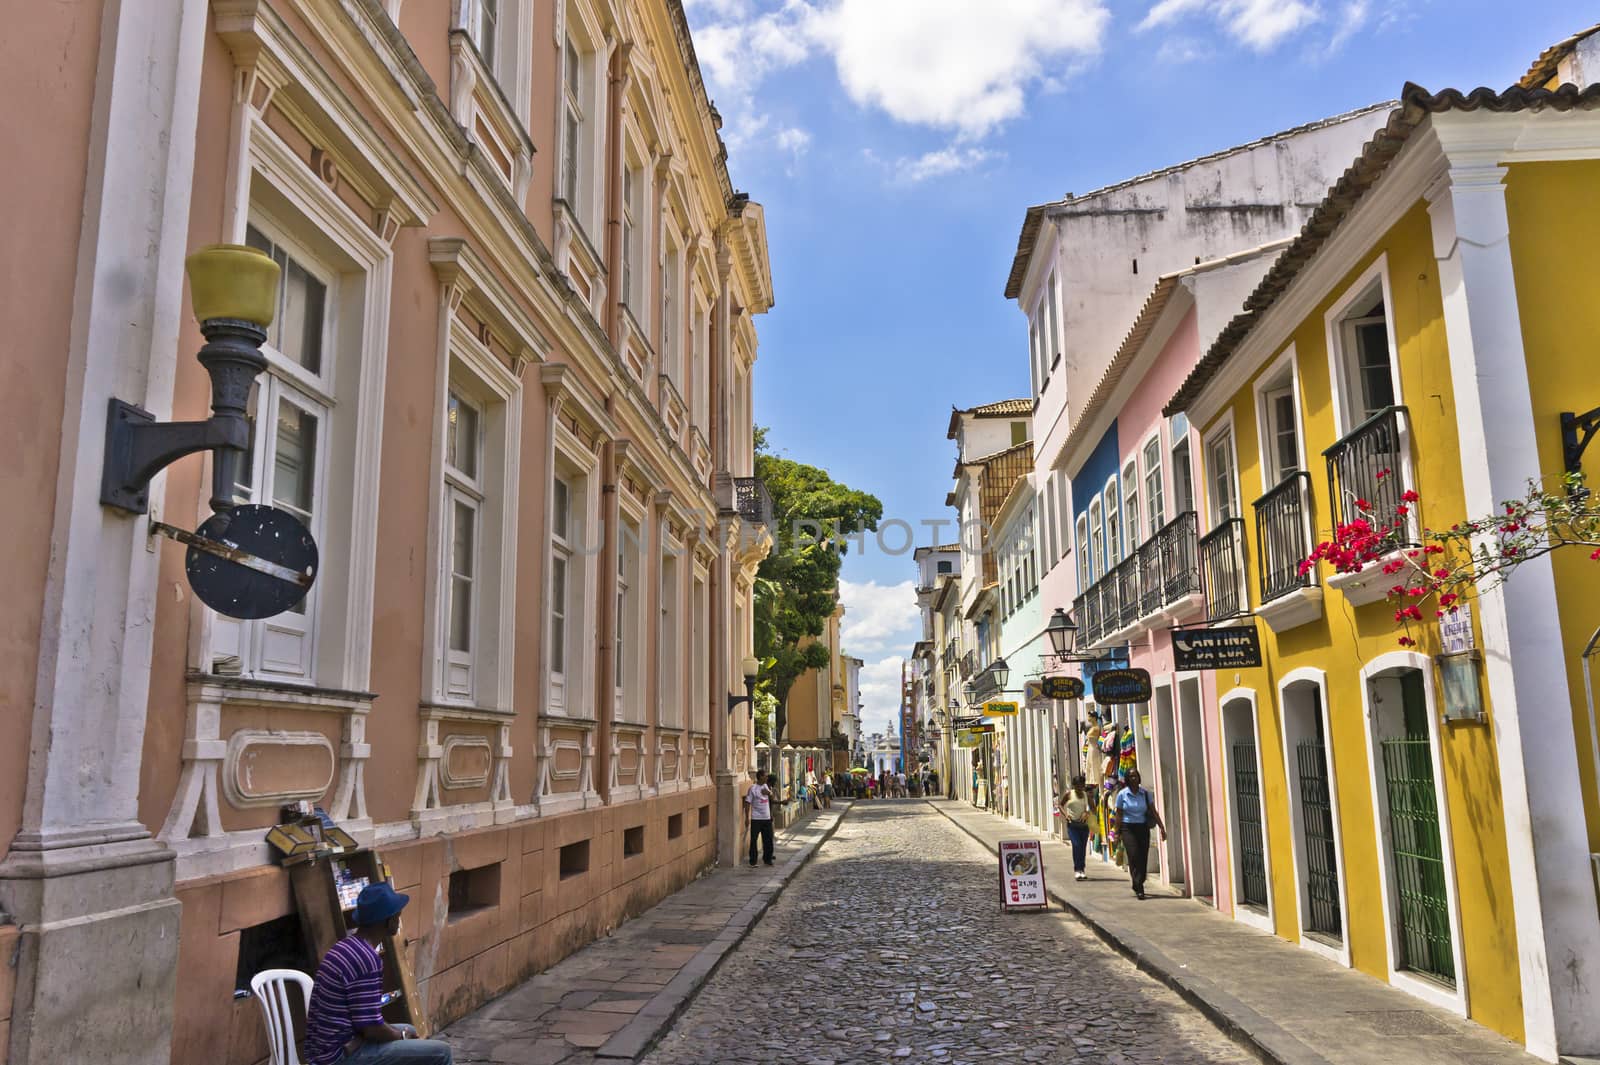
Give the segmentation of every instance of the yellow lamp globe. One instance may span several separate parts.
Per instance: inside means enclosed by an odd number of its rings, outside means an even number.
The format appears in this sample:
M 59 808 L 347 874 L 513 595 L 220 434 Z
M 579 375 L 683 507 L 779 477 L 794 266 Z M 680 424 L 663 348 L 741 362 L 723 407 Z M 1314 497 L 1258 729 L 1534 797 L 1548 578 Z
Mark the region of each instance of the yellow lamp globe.
M 275 315 L 280 269 L 270 256 L 254 248 L 232 244 L 215 244 L 198 249 L 185 259 L 195 317 L 202 322 L 214 319 L 232 319 L 250 322 L 264 329 L 271 323 Z

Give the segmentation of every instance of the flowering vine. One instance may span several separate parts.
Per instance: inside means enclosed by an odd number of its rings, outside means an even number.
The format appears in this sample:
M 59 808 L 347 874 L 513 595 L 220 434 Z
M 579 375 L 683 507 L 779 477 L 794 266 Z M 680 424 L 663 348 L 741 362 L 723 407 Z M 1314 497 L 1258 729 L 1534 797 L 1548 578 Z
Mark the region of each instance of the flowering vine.
M 1302 577 L 1323 561 L 1340 573 L 1357 573 L 1374 564 L 1395 581 L 1386 592 L 1397 625 L 1405 630 L 1397 641 L 1404 647 L 1418 646 L 1411 625 L 1457 612 L 1466 600 L 1505 581 L 1520 565 L 1563 548 L 1580 547 L 1588 550 L 1590 559 L 1600 563 L 1600 505 L 1586 487 L 1581 472 L 1563 476 L 1559 490 L 1550 491 L 1537 480 L 1530 480 L 1525 496 L 1503 502 L 1497 513 L 1438 530 L 1424 528 L 1420 543 L 1411 541 L 1411 513 L 1420 500 L 1416 491 L 1405 490 L 1387 516 L 1380 516 L 1366 499 L 1352 499 L 1358 517 L 1335 528 L 1330 539 L 1320 542 L 1298 566 Z M 1383 469 L 1376 475 L 1380 482 L 1393 474 Z

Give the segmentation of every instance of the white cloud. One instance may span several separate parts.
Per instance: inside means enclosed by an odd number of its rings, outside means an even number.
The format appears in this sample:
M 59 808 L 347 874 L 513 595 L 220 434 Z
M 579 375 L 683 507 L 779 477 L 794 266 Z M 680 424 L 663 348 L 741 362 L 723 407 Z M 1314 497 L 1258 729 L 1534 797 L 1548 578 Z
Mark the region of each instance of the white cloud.
M 891 167 L 893 180 L 902 184 L 916 184 L 932 178 L 974 168 L 996 157 L 994 153 L 981 149 L 959 147 L 954 145 L 914 157 L 897 159 Z
M 1064 75 L 1100 51 L 1110 16 L 1105 0 L 1010 0 L 998 5 L 986 0 L 780 0 L 757 9 L 749 0 L 694 0 L 695 44 L 703 68 L 725 116 L 754 111 L 753 92 L 767 76 L 821 54 L 832 58 L 839 81 L 853 102 L 880 110 L 899 122 L 956 131 L 962 138 L 977 138 L 1022 113 L 1030 87 L 1058 88 Z
M 900 122 L 955 130 L 968 137 L 978 137 L 1023 112 L 1027 88 L 1059 64 L 1098 54 L 1110 15 L 1102 0 L 1013 0 L 999 5 L 986 0 L 837 0 L 815 9 L 808 26 L 814 39 L 833 57 L 841 84 L 856 103 L 879 108 Z
M 1369 0 L 1347 0 L 1340 12 L 1335 31 L 1328 45 L 1328 52 L 1336 52 L 1367 24 L 1371 13 Z
M 1254 51 L 1266 52 L 1291 35 L 1322 19 L 1322 12 L 1315 0 L 1158 0 L 1138 26 L 1145 30 L 1171 25 L 1188 16 L 1206 15 L 1219 24 L 1227 34 Z
M 840 599 L 845 608 L 841 631 L 841 645 L 845 653 L 869 660 L 892 650 L 908 652 L 921 634 L 920 615 L 913 581 L 909 580 L 887 586 L 873 581 L 858 583 L 842 579 L 839 583 Z

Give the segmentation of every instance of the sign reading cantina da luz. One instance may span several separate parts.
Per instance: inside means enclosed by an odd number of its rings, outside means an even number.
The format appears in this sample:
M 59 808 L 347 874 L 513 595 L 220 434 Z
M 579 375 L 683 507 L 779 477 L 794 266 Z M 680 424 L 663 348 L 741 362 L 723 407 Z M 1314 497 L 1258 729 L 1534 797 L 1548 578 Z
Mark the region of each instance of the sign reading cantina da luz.
M 1214 670 L 1261 667 L 1262 659 L 1258 630 L 1253 624 L 1209 629 L 1171 629 L 1174 654 L 1174 669 L 1178 671 L 1197 670 Z
M 1001 841 L 998 845 L 1002 910 L 1037 908 L 1048 909 L 1049 902 L 1045 887 L 1041 845 L 1038 839 Z
M 1151 679 L 1148 671 L 1141 668 L 1109 669 L 1096 672 L 1093 676 L 1093 697 L 1098 704 L 1130 704 L 1147 702 L 1152 698 Z

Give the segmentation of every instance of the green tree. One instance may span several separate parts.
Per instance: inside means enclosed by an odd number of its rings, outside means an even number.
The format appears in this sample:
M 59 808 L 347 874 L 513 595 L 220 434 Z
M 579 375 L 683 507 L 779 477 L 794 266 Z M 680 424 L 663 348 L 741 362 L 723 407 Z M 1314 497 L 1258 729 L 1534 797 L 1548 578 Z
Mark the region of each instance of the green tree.
M 773 454 L 768 447 L 765 428 L 755 428 L 755 471 L 773 497 L 774 547 L 757 572 L 754 621 L 756 652 L 763 665 L 760 685 L 776 699 L 775 743 L 781 742 L 786 726 L 786 701 L 794 683 L 807 671 L 828 665 L 827 645 L 817 642 L 837 604 L 839 572 L 851 535 L 876 530 L 883 506 L 876 497 L 836 482 L 822 469 Z

